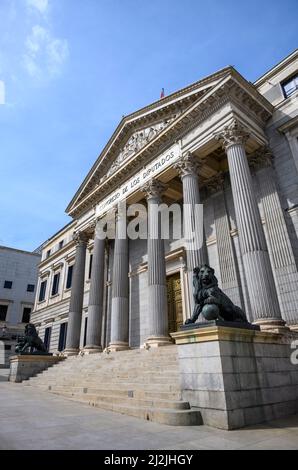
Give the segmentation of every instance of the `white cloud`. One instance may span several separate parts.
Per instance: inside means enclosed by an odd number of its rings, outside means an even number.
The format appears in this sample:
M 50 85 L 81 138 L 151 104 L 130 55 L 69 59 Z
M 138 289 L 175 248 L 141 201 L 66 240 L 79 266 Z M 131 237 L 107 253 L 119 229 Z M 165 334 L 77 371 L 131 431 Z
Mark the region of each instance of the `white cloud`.
M 23 61 L 25 68 L 30 76 L 39 79 L 41 79 L 45 74 L 51 77 L 55 76 L 59 74 L 64 63 L 67 59 L 69 54 L 68 44 L 67 40 L 53 37 L 48 29 L 40 25 L 34 25 L 32 28 L 30 33 L 27 37 L 25 43 L 26 51 L 23 58 Z
M 4 105 L 5 103 L 5 86 L 4 82 L 0 80 L 0 106 L 1 104 Z
M 45 14 L 47 12 L 48 6 L 48 0 L 27 0 L 27 4 L 29 8 L 30 7 L 37 9 L 41 14 Z

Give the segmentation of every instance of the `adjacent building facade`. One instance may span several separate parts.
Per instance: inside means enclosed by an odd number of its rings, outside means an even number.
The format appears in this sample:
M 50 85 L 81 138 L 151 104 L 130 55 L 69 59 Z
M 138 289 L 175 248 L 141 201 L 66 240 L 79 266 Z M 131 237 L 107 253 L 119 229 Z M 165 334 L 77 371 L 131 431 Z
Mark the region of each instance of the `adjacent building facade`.
M 82 349 L 86 352 L 99 351 L 106 347 L 115 350 L 138 347 L 146 343 L 153 346 L 170 342 L 169 333 L 173 332 L 192 314 L 192 270 L 196 266 L 206 262 L 214 268 L 220 286 L 233 301 L 244 309 L 249 320 L 268 330 L 282 331 L 288 328 L 298 330 L 298 275 L 297 268 L 298 246 L 297 242 L 298 222 L 298 50 L 252 84 L 231 67 L 227 67 L 122 119 L 119 125 L 65 211 L 74 219 L 43 245 L 35 304 L 31 319 L 50 350 L 76 354 Z M 163 203 L 178 205 L 182 212 L 187 203 L 192 218 L 197 203 L 204 206 L 203 242 L 200 248 L 188 249 L 183 238 L 173 237 L 173 229 L 165 241 L 160 236 L 160 220 L 153 208 Z M 99 229 L 123 199 L 129 205 L 139 203 L 147 210 L 148 239 L 132 239 L 123 235 L 136 214 L 121 212 L 116 213 L 115 236 L 105 240 L 95 237 Z M 170 214 L 171 225 L 175 229 L 175 218 Z M 154 232 L 158 234 L 154 239 L 149 235 Z
M 24 334 L 24 327 L 30 320 L 31 313 L 33 309 L 37 286 L 38 272 L 38 267 L 41 257 L 40 253 L 36 252 L 31 252 L 0 246 L 0 331 L 1 351 L 5 350 L 5 363 L 7 363 L 8 356 L 14 353 L 14 348 L 18 336 Z M 1 363 L 3 363 L 3 357 L 1 357 Z

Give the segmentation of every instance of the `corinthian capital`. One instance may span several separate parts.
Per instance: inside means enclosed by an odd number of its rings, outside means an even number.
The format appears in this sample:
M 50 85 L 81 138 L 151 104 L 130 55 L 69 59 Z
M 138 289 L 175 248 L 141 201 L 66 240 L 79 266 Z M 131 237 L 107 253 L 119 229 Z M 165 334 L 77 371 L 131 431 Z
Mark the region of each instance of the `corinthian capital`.
M 152 179 L 145 183 L 144 185 L 141 189 L 141 191 L 145 193 L 147 199 L 154 198 L 158 198 L 159 200 L 167 187 L 167 185 L 163 183 L 156 179 Z
M 246 130 L 238 121 L 234 119 L 230 125 L 224 127 L 222 131 L 214 135 L 215 138 L 222 141 L 222 145 L 225 150 L 234 145 L 238 145 L 240 144 L 244 145 L 249 136 L 249 134 Z
M 192 156 L 191 152 L 188 152 L 182 156 L 181 157 L 173 166 L 178 172 L 181 178 L 188 175 L 198 175 L 198 171 L 200 167 L 200 162 L 194 159 L 193 154 Z
M 86 245 L 89 239 L 89 235 L 87 233 L 83 232 L 74 232 L 73 237 L 73 239 L 76 245 Z
M 268 167 L 273 165 L 273 156 L 271 151 L 269 147 L 265 146 L 262 146 L 254 152 L 254 154 L 249 156 L 248 163 L 251 168 L 255 171 L 257 171 L 262 168 Z

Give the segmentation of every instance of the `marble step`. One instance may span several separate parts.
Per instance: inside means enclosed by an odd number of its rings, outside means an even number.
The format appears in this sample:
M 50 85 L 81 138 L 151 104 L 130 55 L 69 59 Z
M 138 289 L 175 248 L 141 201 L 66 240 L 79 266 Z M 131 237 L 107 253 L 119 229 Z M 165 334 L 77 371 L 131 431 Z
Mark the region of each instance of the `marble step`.
M 163 408 L 156 408 L 119 404 L 110 403 L 108 402 L 97 401 L 92 403 L 93 406 L 123 414 L 150 421 L 159 422 L 157 423 L 178 426 L 200 425 L 203 424 L 201 414 L 199 411 L 190 409 L 182 410 Z
M 137 406 L 155 408 L 166 408 L 182 410 L 183 409 L 190 409 L 190 406 L 188 402 L 180 400 L 150 399 L 151 398 L 141 398 L 125 396 L 121 396 L 116 394 L 112 390 L 111 394 L 101 393 L 84 393 L 66 389 L 63 391 L 59 390 L 51 389 L 51 393 L 58 394 L 62 396 L 74 398 L 77 401 L 85 402 L 93 406 L 98 403 L 103 402 L 122 405 Z
M 181 387 L 177 384 L 153 384 L 149 383 L 147 384 L 135 382 L 131 383 L 127 382 L 121 382 L 119 383 L 101 383 L 95 384 L 93 388 L 90 383 L 88 386 L 97 390 L 108 389 L 129 390 L 127 391 L 134 390 L 156 391 L 175 392 L 179 392 Z M 32 383 L 32 379 L 23 385 L 31 386 L 35 388 L 48 389 L 49 391 L 49 387 L 61 387 L 61 390 L 67 387 L 77 387 L 84 388 L 86 385 L 86 383 L 65 384 L 64 386 L 61 382 L 53 382 L 49 383 L 45 381 L 46 382 L 38 382 Z

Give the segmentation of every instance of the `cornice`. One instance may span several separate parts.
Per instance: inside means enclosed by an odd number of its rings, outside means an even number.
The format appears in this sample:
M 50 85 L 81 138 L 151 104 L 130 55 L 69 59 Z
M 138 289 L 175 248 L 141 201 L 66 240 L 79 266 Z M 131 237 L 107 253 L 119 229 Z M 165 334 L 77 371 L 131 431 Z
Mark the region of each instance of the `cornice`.
M 259 87 L 269 79 L 280 72 L 282 70 L 288 65 L 297 60 L 298 56 L 298 49 L 296 49 L 290 54 L 280 62 L 264 74 L 258 79 L 254 82 L 254 86 L 257 88 Z
M 41 261 L 38 266 L 39 270 L 46 266 L 49 262 L 52 265 L 54 262 L 55 258 L 60 257 L 60 256 L 65 254 L 66 252 L 72 248 L 75 248 L 75 244 L 74 240 L 71 240 L 60 249 L 53 253 L 48 257 Z
M 239 100 L 242 100 L 242 109 L 252 114 L 260 125 L 264 125 L 271 116 L 274 108 L 250 85 L 235 71 L 230 75 L 225 77 L 213 88 L 194 103 L 153 140 L 144 147 L 130 159 L 125 163 L 114 173 L 95 188 L 82 200 L 72 210 L 69 214 L 74 217 L 78 217 L 84 213 L 115 189 L 130 175 L 142 168 L 145 163 L 148 164 L 160 153 L 166 148 L 186 134 L 200 123 L 205 120 L 221 108 L 228 102 L 234 103 L 238 106 Z M 98 196 L 102 193 L 102 199 Z M 245 84 L 245 90 L 242 88 Z
M 162 99 L 154 102 L 147 106 L 123 118 L 122 119 L 104 148 L 74 196 L 67 207 L 66 212 L 70 214 L 75 200 L 79 193 L 83 193 L 86 189 L 90 180 L 94 177 L 100 160 L 101 169 L 106 169 L 106 165 L 110 165 L 112 149 L 116 146 L 116 152 L 120 151 L 118 147 L 122 137 L 127 138 L 132 133 L 132 129 L 135 131 L 147 124 L 155 118 L 153 112 L 156 111 L 156 117 L 161 119 L 176 109 L 187 106 L 196 99 L 203 91 L 201 87 L 207 86 L 232 70 L 232 66 L 228 66 L 186 87 L 181 89 Z M 106 162 L 107 154 L 109 157 L 107 164 Z M 150 120 L 148 115 L 150 112 Z
M 286 133 L 287 132 L 298 126 L 298 115 L 293 118 L 288 120 L 287 122 L 283 124 L 279 127 L 278 126 L 278 131 L 282 133 Z

